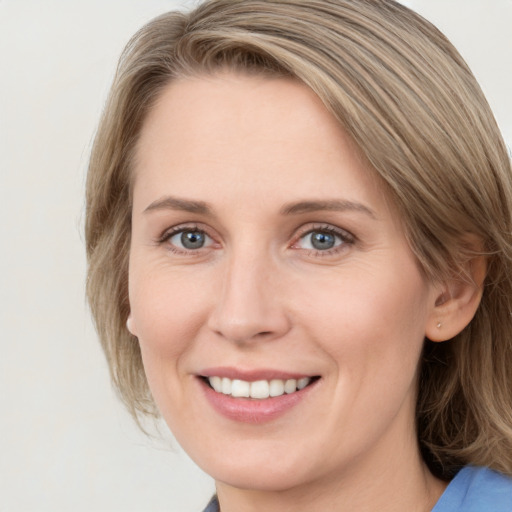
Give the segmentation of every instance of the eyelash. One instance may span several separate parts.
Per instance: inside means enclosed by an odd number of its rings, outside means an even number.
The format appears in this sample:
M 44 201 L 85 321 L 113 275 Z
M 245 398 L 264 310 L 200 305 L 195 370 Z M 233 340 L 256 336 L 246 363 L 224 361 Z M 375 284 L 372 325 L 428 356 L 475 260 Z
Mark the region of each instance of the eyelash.
M 205 229 L 202 228 L 197 225 L 181 225 L 173 227 L 169 230 L 165 231 L 156 241 L 158 245 L 162 245 L 171 240 L 173 236 L 181 233 L 188 232 L 198 233 L 206 236 L 212 240 L 215 240 L 208 233 Z M 169 242 L 167 248 L 170 252 L 182 255 L 191 255 L 195 256 L 201 253 L 200 249 L 192 250 L 188 250 L 185 248 L 179 248 L 174 246 Z
M 308 228 L 299 234 L 289 248 L 297 250 L 302 250 L 296 245 L 302 240 L 313 233 L 326 233 L 332 235 L 341 240 L 341 243 L 330 249 L 323 250 L 315 249 L 301 249 L 307 252 L 307 256 L 313 256 L 322 257 L 335 255 L 342 251 L 346 250 L 348 246 L 352 245 L 358 241 L 356 237 L 347 231 L 340 228 L 333 227 L 332 225 L 318 224 Z M 169 242 L 175 235 L 186 232 L 192 232 L 204 235 L 215 242 L 214 238 L 208 234 L 207 230 L 196 225 L 178 225 L 164 232 L 156 241 L 159 246 Z M 178 248 L 169 243 L 167 249 L 173 253 L 184 255 L 200 255 L 202 248 L 196 249 L 186 249 Z
M 333 256 L 347 249 L 347 246 L 353 245 L 357 241 L 356 237 L 347 231 L 340 228 L 337 228 L 331 225 L 319 224 L 308 228 L 297 236 L 296 240 L 291 247 L 299 250 L 301 249 L 296 247 L 299 242 L 312 233 L 326 233 L 332 235 L 341 240 L 341 243 L 330 249 L 325 250 L 313 249 L 306 249 L 308 255 L 318 257 Z

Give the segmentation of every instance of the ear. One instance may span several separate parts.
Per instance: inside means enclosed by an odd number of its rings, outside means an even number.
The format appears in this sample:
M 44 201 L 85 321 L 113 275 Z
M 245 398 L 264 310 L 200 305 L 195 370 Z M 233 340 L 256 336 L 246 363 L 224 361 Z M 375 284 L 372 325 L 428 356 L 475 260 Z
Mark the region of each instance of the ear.
M 448 340 L 460 333 L 472 320 L 481 301 L 486 271 L 486 258 L 482 255 L 474 257 L 467 262 L 464 272 L 435 287 L 436 291 L 433 295 L 433 305 L 428 320 L 425 334 L 428 339 L 435 342 L 440 342 Z
M 126 326 L 128 331 L 134 336 L 136 336 L 134 323 L 131 312 L 130 313 L 126 322 Z

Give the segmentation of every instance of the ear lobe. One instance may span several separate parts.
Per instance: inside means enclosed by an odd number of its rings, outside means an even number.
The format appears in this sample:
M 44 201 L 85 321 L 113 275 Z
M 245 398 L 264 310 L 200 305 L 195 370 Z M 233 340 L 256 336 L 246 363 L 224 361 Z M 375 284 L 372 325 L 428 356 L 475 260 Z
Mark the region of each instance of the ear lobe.
M 126 325 L 127 329 L 131 335 L 136 336 L 135 332 L 134 331 L 134 322 L 131 313 L 130 313 L 126 322 Z
M 480 255 L 473 258 L 466 264 L 467 272 L 458 275 L 444 283 L 438 291 L 426 328 L 425 336 L 432 341 L 437 342 L 449 340 L 461 332 L 472 320 L 477 310 L 481 300 L 486 272 L 486 258 Z

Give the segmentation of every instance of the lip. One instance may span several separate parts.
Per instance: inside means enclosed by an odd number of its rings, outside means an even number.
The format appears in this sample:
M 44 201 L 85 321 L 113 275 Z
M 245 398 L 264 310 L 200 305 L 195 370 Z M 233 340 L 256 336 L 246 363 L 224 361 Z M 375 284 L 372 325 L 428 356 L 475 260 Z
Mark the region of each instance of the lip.
M 217 376 L 243 380 L 251 382 L 259 380 L 285 379 L 311 377 L 310 375 L 285 372 L 267 369 L 243 371 L 232 368 L 219 367 L 206 369 L 198 375 L 197 380 L 209 404 L 218 414 L 232 421 L 249 424 L 260 424 L 272 421 L 280 417 L 301 403 L 317 386 L 320 379 L 314 379 L 307 387 L 293 393 L 265 399 L 236 398 L 215 391 L 206 383 L 204 377 Z

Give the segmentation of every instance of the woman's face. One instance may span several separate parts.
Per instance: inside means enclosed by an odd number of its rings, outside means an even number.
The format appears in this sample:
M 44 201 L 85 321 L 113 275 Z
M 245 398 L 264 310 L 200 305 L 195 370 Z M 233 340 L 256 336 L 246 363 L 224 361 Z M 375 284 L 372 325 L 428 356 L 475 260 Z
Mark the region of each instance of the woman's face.
M 436 321 L 433 313 L 437 292 L 422 275 L 381 185 L 339 125 L 309 89 L 293 80 L 252 77 L 226 73 L 209 77 L 180 79 L 168 86 L 146 120 L 137 150 L 129 279 L 131 331 L 138 337 L 148 381 L 156 402 L 176 438 L 201 467 L 219 481 L 236 487 L 273 490 L 288 488 L 321 478 L 380 467 L 385 471 L 417 450 L 414 419 L 417 368 L 427 325 Z

